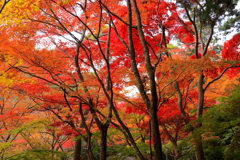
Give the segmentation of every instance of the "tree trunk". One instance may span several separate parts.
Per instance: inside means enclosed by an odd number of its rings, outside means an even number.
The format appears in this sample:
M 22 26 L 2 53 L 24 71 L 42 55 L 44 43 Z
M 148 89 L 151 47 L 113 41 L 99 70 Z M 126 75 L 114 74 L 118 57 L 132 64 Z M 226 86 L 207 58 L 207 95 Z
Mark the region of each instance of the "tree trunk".
M 82 141 L 83 140 L 79 139 L 75 141 L 74 154 L 73 160 L 81 160 L 81 151 Z
M 100 145 L 100 160 L 106 160 L 107 158 L 107 133 L 109 125 L 110 124 L 106 124 L 102 125 L 102 126 L 100 130 L 101 135 L 100 136 L 101 140 Z
M 205 158 L 203 148 L 201 140 L 200 142 L 197 142 L 196 147 L 195 145 L 196 149 L 195 153 L 196 159 L 197 160 L 205 160 Z
M 96 159 L 92 151 L 91 142 L 91 135 L 89 135 L 89 137 L 87 139 L 87 154 L 88 160 L 96 160 Z
M 198 83 L 198 100 L 197 113 L 197 117 L 195 118 L 200 118 L 202 116 L 204 104 L 204 96 L 205 90 L 203 89 L 204 81 L 204 76 L 202 72 L 199 76 Z M 197 160 L 205 160 L 205 159 L 202 143 L 202 139 L 201 135 L 195 135 L 197 136 L 195 141 L 195 150 L 196 148 L 195 155 Z M 198 128 L 202 126 L 201 122 L 198 122 L 196 126 L 196 128 Z
M 151 131 L 153 136 L 154 144 L 154 150 L 155 160 L 163 160 L 162 147 L 160 134 L 159 129 L 157 114 L 157 109 L 153 108 L 150 108 L 150 115 Z
M 197 113 L 197 118 L 200 118 L 202 116 L 204 104 L 204 94 L 205 90 L 203 89 L 204 81 L 204 76 L 202 72 L 199 76 L 198 81 L 198 98 Z
M 155 69 L 153 66 L 152 67 L 150 54 L 147 43 L 144 36 L 143 28 L 141 20 L 140 12 L 137 6 L 136 0 L 129 0 L 127 1 L 128 11 L 128 22 L 130 26 L 128 26 L 128 30 L 129 50 L 132 67 L 132 70 L 136 79 L 137 83 L 137 87 L 144 101 L 144 102 L 148 109 L 150 116 L 150 124 L 154 143 L 155 157 L 153 157 L 157 160 L 163 160 L 162 147 L 160 133 L 159 129 L 157 113 L 158 101 L 158 97 L 156 89 L 155 74 Z M 144 52 L 145 63 L 145 67 L 148 73 L 148 76 L 150 81 L 151 101 L 145 89 L 144 83 L 142 82 L 141 77 L 138 70 L 137 63 L 135 57 L 135 49 L 133 44 L 132 31 L 132 7 L 134 11 L 137 24 L 137 29 L 140 41 L 142 45 Z

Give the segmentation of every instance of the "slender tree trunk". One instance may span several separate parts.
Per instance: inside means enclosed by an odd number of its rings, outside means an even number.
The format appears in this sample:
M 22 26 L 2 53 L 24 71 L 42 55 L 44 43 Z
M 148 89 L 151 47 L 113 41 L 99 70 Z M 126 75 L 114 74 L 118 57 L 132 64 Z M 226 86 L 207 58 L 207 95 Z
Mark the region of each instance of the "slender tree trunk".
M 132 68 L 135 73 L 134 73 L 138 84 L 138 88 L 141 95 L 148 109 L 150 116 L 151 129 L 153 137 L 154 142 L 155 158 L 157 160 L 163 160 L 163 157 L 161 140 L 159 128 L 157 112 L 158 102 L 158 97 L 156 89 L 155 74 L 155 69 L 153 66 L 152 67 L 150 54 L 147 43 L 144 36 L 143 27 L 142 25 L 140 12 L 138 8 L 136 0 L 129 0 L 128 3 L 129 15 L 128 20 L 130 25 L 132 21 L 131 16 L 132 16 L 131 12 L 131 8 L 133 8 L 135 15 L 137 27 L 139 38 L 143 48 L 145 61 L 145 67 L 148 73 L 148 76 L 150 81 L 151 101 L 150 99 L 147 95 L 147 94 L 144 90 L 143 84 L 140 78 L 139 74 L 136 63 L 134 50 L 134 47 L 132 39 L 132 33 L 131 28 L 129 28 L 129 32 L 130 54 L 131 61 L 135 61 L 135 62 L 132 62 Z M 132 7 L 131 5 L 132 2 Z
M 79 139 L 75 141 L 74 154 L 73 160 L 81 160 L 81 151 L 82 141 L 83 140 Z
M 196 145 L 195 143 L 196 151 L 195 152 L 196 160 L 205 160 L 204 152 L 203 149 L 202 142 L 200 141 L 198 141 Z
M 202 116 L 204 104 L 204 94 L 205 90 L 203 89 L 204 81 L 204 76 L 202 72 L 199 76 L 198 83 L 198 99 L 197 114 L 197 118 L 200 118 Z M 195 150 L 196 159 L 199 160 L 205 160 L 205 159 L 202 143 L 202 139 L 201 135 L 197 135 L 196 139 L 195 140 L 195 146 L 196 152 Z M 196 125 L 196 129 L 197 128 L 201 127 L 201 122 L 200 122 Z
M 204 82 L 204 76 L 202 72 L 199 76 L 198 81 L 198 99 L 197 114 L 197 118 L 200 118 L 202 116 L 204 104 L 204 92 L 205 92 L 203 88 Z
M 155 159 L 158 160 L 163 160 L 162 147 L 160 134 L 159 129 L 158 120 L 157 113 L 157 109 L 155 107 L 151 107 L 149 110 L 150 114 L 150 120 L 151 126 L 151 130 L 154 142 L 154 151 Z
M 86 129 L 88 135 L 87 136 L 85 139 L 85 141 L 87 144 L 87 156 L 89 160 L 95 160 L 95 158 L 92 152 L 91 144 L 91 140 L 92 134 L 89 127 L 87 126 L 86 121 L 86 117 L 85 117 L 88 113 L 91 109 L 91 108 L 90 106 L 90 110 L 86 109 L 83 112 L 82 108 L 82 104 L 80 101 L 79 108 L 79 112 L 81 116 L 82 120 L 81 125 L 80 123 L 80 128 L 85 128 L 85 131 Z M 91 100 L 89 100 L 90 102 L 91 105 Z
M 109 124 L 106 124 L 102 125 L 102 126 L 100 130 L 101 135 L 100 136 L 101 141 L 100 144 L 100 160 L 106 160 L 107 158 L 107 133 L 109 126 Z

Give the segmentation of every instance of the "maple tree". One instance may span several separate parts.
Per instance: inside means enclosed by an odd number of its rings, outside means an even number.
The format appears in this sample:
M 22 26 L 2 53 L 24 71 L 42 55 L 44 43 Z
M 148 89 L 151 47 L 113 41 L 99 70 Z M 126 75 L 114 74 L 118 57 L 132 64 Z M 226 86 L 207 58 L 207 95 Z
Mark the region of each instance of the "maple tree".
M 75 144 L 73 159 L 77 160 L 87 158 L 92 160 L 97 159 L 95 150 L 99 151 L 99 159 L 103 160 L 109 158 L 110 148 L 116 148 L 121 145 L 130 150 L 131 154 L 120 151 L 119 156 L 126 154 L 142 159 L 153 158 L 160 160 L 169 154 L 176 159 L 184 158 L 184 149 L 179 146 L 179 142 L 189 139 L 188 145 L 195 153 L 197 159 L 204 160 L 204 134 L 197 132 L 203 125 L 200 119 L 208 109 L 217 103 L 216 99 L 226 93 L 226 87 L 221 90 L 216 85 L 223 83 L 233 88 L 228 82 L 238 82 L 234 78 L 238 76 L 239 33 L 224 43 L 223 49 L 219 50 L 214 42 L 214 31 L 219 22 L 238 13 L 234 8 L 238 1 L 225 2 L 213 1 L 218 5 L 213 5 L 207 1 L 187 0 L 174 2 L 156 1 L 152 0 L 144 1 L 128 0 L 124 1 L 100 0 L 95 1 L 57 0 L 22 1 L 3 1 L 1 13 L 1 41 L 0 46 L 2 75 L 0 81 L 4 86 L 13 91 L 17 91 L 19 95 L 34 102 L 36 106 L 32 108 L 31 116 L 46 113 L 50 116 L 50 125 L 45 125 L 47 132 L 52 135 L 45 137 L 45 142 L 53 144 L 47 147 L 53 150 L 67 152 L 60 137 L 67 137 L 68 143 L 71 139 Z M 34 141 L 26 139 L 26 135 L 33 135 L 37 137 L 44 137 L 41 132 L 31 132 L 21 134 L 28 144 L 34 146 Z M 44 147 L 35 145 L 32 149 Z M 172 45 L 173 41 L 177 41 L 178 45 Z M 171 145 L 166 152 L 166 145 Z M 0 115 L 6 116 L 8 114 L 4 112 Z M 21 109 L 17 109 L 20 117 Z M 13 18 L 10 23 L 8 18 Z M 149 151 L 145 151 L 149 146 Z M 75 137 L 75 141 L 71 138 Z

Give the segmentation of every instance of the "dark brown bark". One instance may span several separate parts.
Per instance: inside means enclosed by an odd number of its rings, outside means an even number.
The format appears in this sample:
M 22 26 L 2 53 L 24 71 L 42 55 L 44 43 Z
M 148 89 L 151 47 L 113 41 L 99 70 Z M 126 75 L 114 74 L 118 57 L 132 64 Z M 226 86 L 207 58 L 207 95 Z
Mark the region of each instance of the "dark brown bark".
M 79 108 L 79 112 L 82 120 L 80 126 L 81 128 L 85 128 L 85 129 L 87 133 L 87 137 L 84 138 L 84 139 L 87 144 L 87 155 L 89 159 L 94 160 L 95 160 L 95 158 L 92 152 L 91 143 L 91 138 L 92 134 L 90 130 L 90 126 L 89 128 L 88 125 L 87 125 L 85 116 L 88 114 L 89 110 L 84 110 L 84 112 L 82 108 L 82 104 L 80 101 Z M 89 100 L 90 112 L 92 108 L 91 105 L 92 107 L 92 102 L 93 101 Z M 92 121 L 90 124 L 91 126 Z
M 154 142 L 154 151 L 155 159 L 157 160 L 161 160 L 163 159 L 162 150 L 161 138 L 160 136 L 159 127 L 157 113 L 157 109 L 154 107 L 153 107 L 149 110 L 150 116 L 151 130 Z
M 203 41 L 202 34 L 202 26 L 200 26 L 200 29 L 199 29 L 197 28 L 196 17 L 198 16 L 196 13 L 195 8 L 193 11 L 193 18 L 191 18 L 189 11 L 190 11 L 189 7 L 188 9 L 185 3 L 182 3 L 185 9 L 188 18 L 192 24 L 194 28 L 195 40 L 195 55 L 197 59 L 199 59 L 205 56 L 207 52 L 209 45 L 212 39 L 213 34 L 213 30 L 215 23 L 212 22 L 210 17 L 211 24 L 210 25 L 210 34 L 208 38 L 207 37 L 207 41 L 206 45 Z M 196 117 L 197 119 L 201 117 L 203 113 L 204 103 L 204 97 L 205 91 L 207 87 L 204 88 L 204 76 L 201 72 L 198 78 L 198 85 L 197 83 L 198 89 L 198 103 L 196 108 L 197 112 Z M 196 135 L 195 139 L 194 137 L 195 147 L 195 151 L 196 159 L 199 160 L 205 160 L 204 152 L 202 144 L 202 139 L 201 135 Z M 197 54 L 199 54 L 199 40 L 201 41 L 202 45 L 202 49 L 203 49 L 201 57 Z M 192 131 L 202 126 L 201 122 L 198 122 L 195 127 L 196 128 L 192 128 Z M 200 30 L 200 34 L 199 36 L 199 31 Z M 200 9 L 204 10 L 203 8 Z
M 147 97 L 146 99 L 146 92 L 142 90 L 140 83 L 141 84 L 142 83 L 137 76 L 134 77 L 136 77 L 139 88 L 140 93 L 148 109 L 150 116 L 151 130 L 153 137 L 154 142 L 155 158 L 157 160 L 162 160 L 163 158 L 162 147 L 160 134 L 158 120 L 157 112 L 158 104 L 158 98 L 156 86 L 155 77 L 155 69 L 152 65 L 148 47 L 144 35 L 142 27 L 141 16 L 139 10 L 137 6 L 136 0 L 131 0 L 133 9 L 134 11 L 137 24 L 137 28 L 139 37 L 144 51 L 145 65 L 148 75 L 150 83 L 151 100 Z M 135 57 L 131 57 L 131 61 L 135 61 Z M 131 54 L 134 55 L 134 50 L 132 46 L 132 50 L 133 49 Z M 138 72 L 136 68 L 133 72 Z M 129 37 L 129 40 L 132 41 L 131 37 Z
M 107 42 L 107 47 L 105 53 L 106 51 L 106 63 L 108 74 L 106 78 L 106 89 L 109 93 L 110 91 L 110 95 L 108 99 L 108 103 L 107 107 L 108 107 L 107 119 L 105 123 L 103 124 L 101 124 L 100 129 L 101 136 L 100 143 L 100 160 L 106 160 L 107 158 L 107 136 L 108 130 L 112 116 L 112 108 L 114 107 L 113 100 L 113 96 L 112 85 L 110 67 L 110 50 L 109 52 L 110 44 L 111 26 L 111 22 L 109 22 L 109 28 Z
M 9 1 L 10 3 L 10 0 L 4 0 L 3 4 L 0 6 L 0 12 L 1 14 L 3 10 L 6 6 Z
M 201 73 L 198 78 L 198 98 L 197 113 L 197 118 L 201 117 L 202 113 L 203 113 L 204 101 L 204 93 L 205 91 L 203 87 L 204 83 L 204 77 L 203 73 Z
M 92 136 L 88 137 L 87 148 L 88 146 L 87 151 L 87 156 L 89 160 L 96 160 L 96 157 L 95 159 L 94 155 L 92 151 L 91 144 L 91 137 Z
M 203 149 L 202 142 L 200 141 L 196 143 L 195 146 L 196 151 L 195 152 L 196 160 L 205 160 L 204 152 Z
M 81 151 L 82 141 L 83 140 L 79 139 L 75 141 L 74 152 L 73 160 L 81 160 Z
M 106 160 L 107 158 L 107 133 L 109 126 L 109 124 L 104 124 L 100 129 L 100 160 Z
M 177 105 L 182 117 L 186 118 L 187 117 L 185 111 L 184 112 L 183 101 L 182 94 L 179 87 L 178 83 L 177 82 L 173 85 L 175 85 L 175 90 L 176 88 L 178 100 Z M 187 121 L 186 123 L 188 123 Z
M 203 87 L 204 83 L 204 77 L 203 73 L 201 73 L 198 78 L 198 97 L 197 114 L 197 118 L 200 118 L 202 116 L 204 104 L 204 95 L 205 91 Z M 205 160 L 205 158 L 202 144 L 202 140 L 201 135 L 197 135 L 195 138 L 195 151 L 196 159 L 199 160 Z M 198 128 L 202 126 L 201 122 L 198 122 L 196 126 L 196 128 Z

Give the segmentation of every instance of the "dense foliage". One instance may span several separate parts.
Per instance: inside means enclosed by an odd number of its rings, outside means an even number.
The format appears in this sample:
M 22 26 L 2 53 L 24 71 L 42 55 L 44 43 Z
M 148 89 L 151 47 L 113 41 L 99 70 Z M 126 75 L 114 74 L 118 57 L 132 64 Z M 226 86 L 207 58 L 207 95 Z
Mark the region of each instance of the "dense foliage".
M 224 1 L 214 0 L 179 0 L 175 2 L 160 0 L 27 0 L 5 0 L 0 2 L 0 88 L 0 160 L 36 160 L 49 159 L 74 160 L 139 159 L 143 160 L 184 159 L 195 159 L 199 160 L 212 159 L 237 159 L 240 155 L 238 148 L 240 139 L 239 120 L 239 69 L 240 33 L 235 32 L 239 30 L 239 12 L 237 8 L 237 0 Z M 222 31 L 234 35 L 226 40 Z

